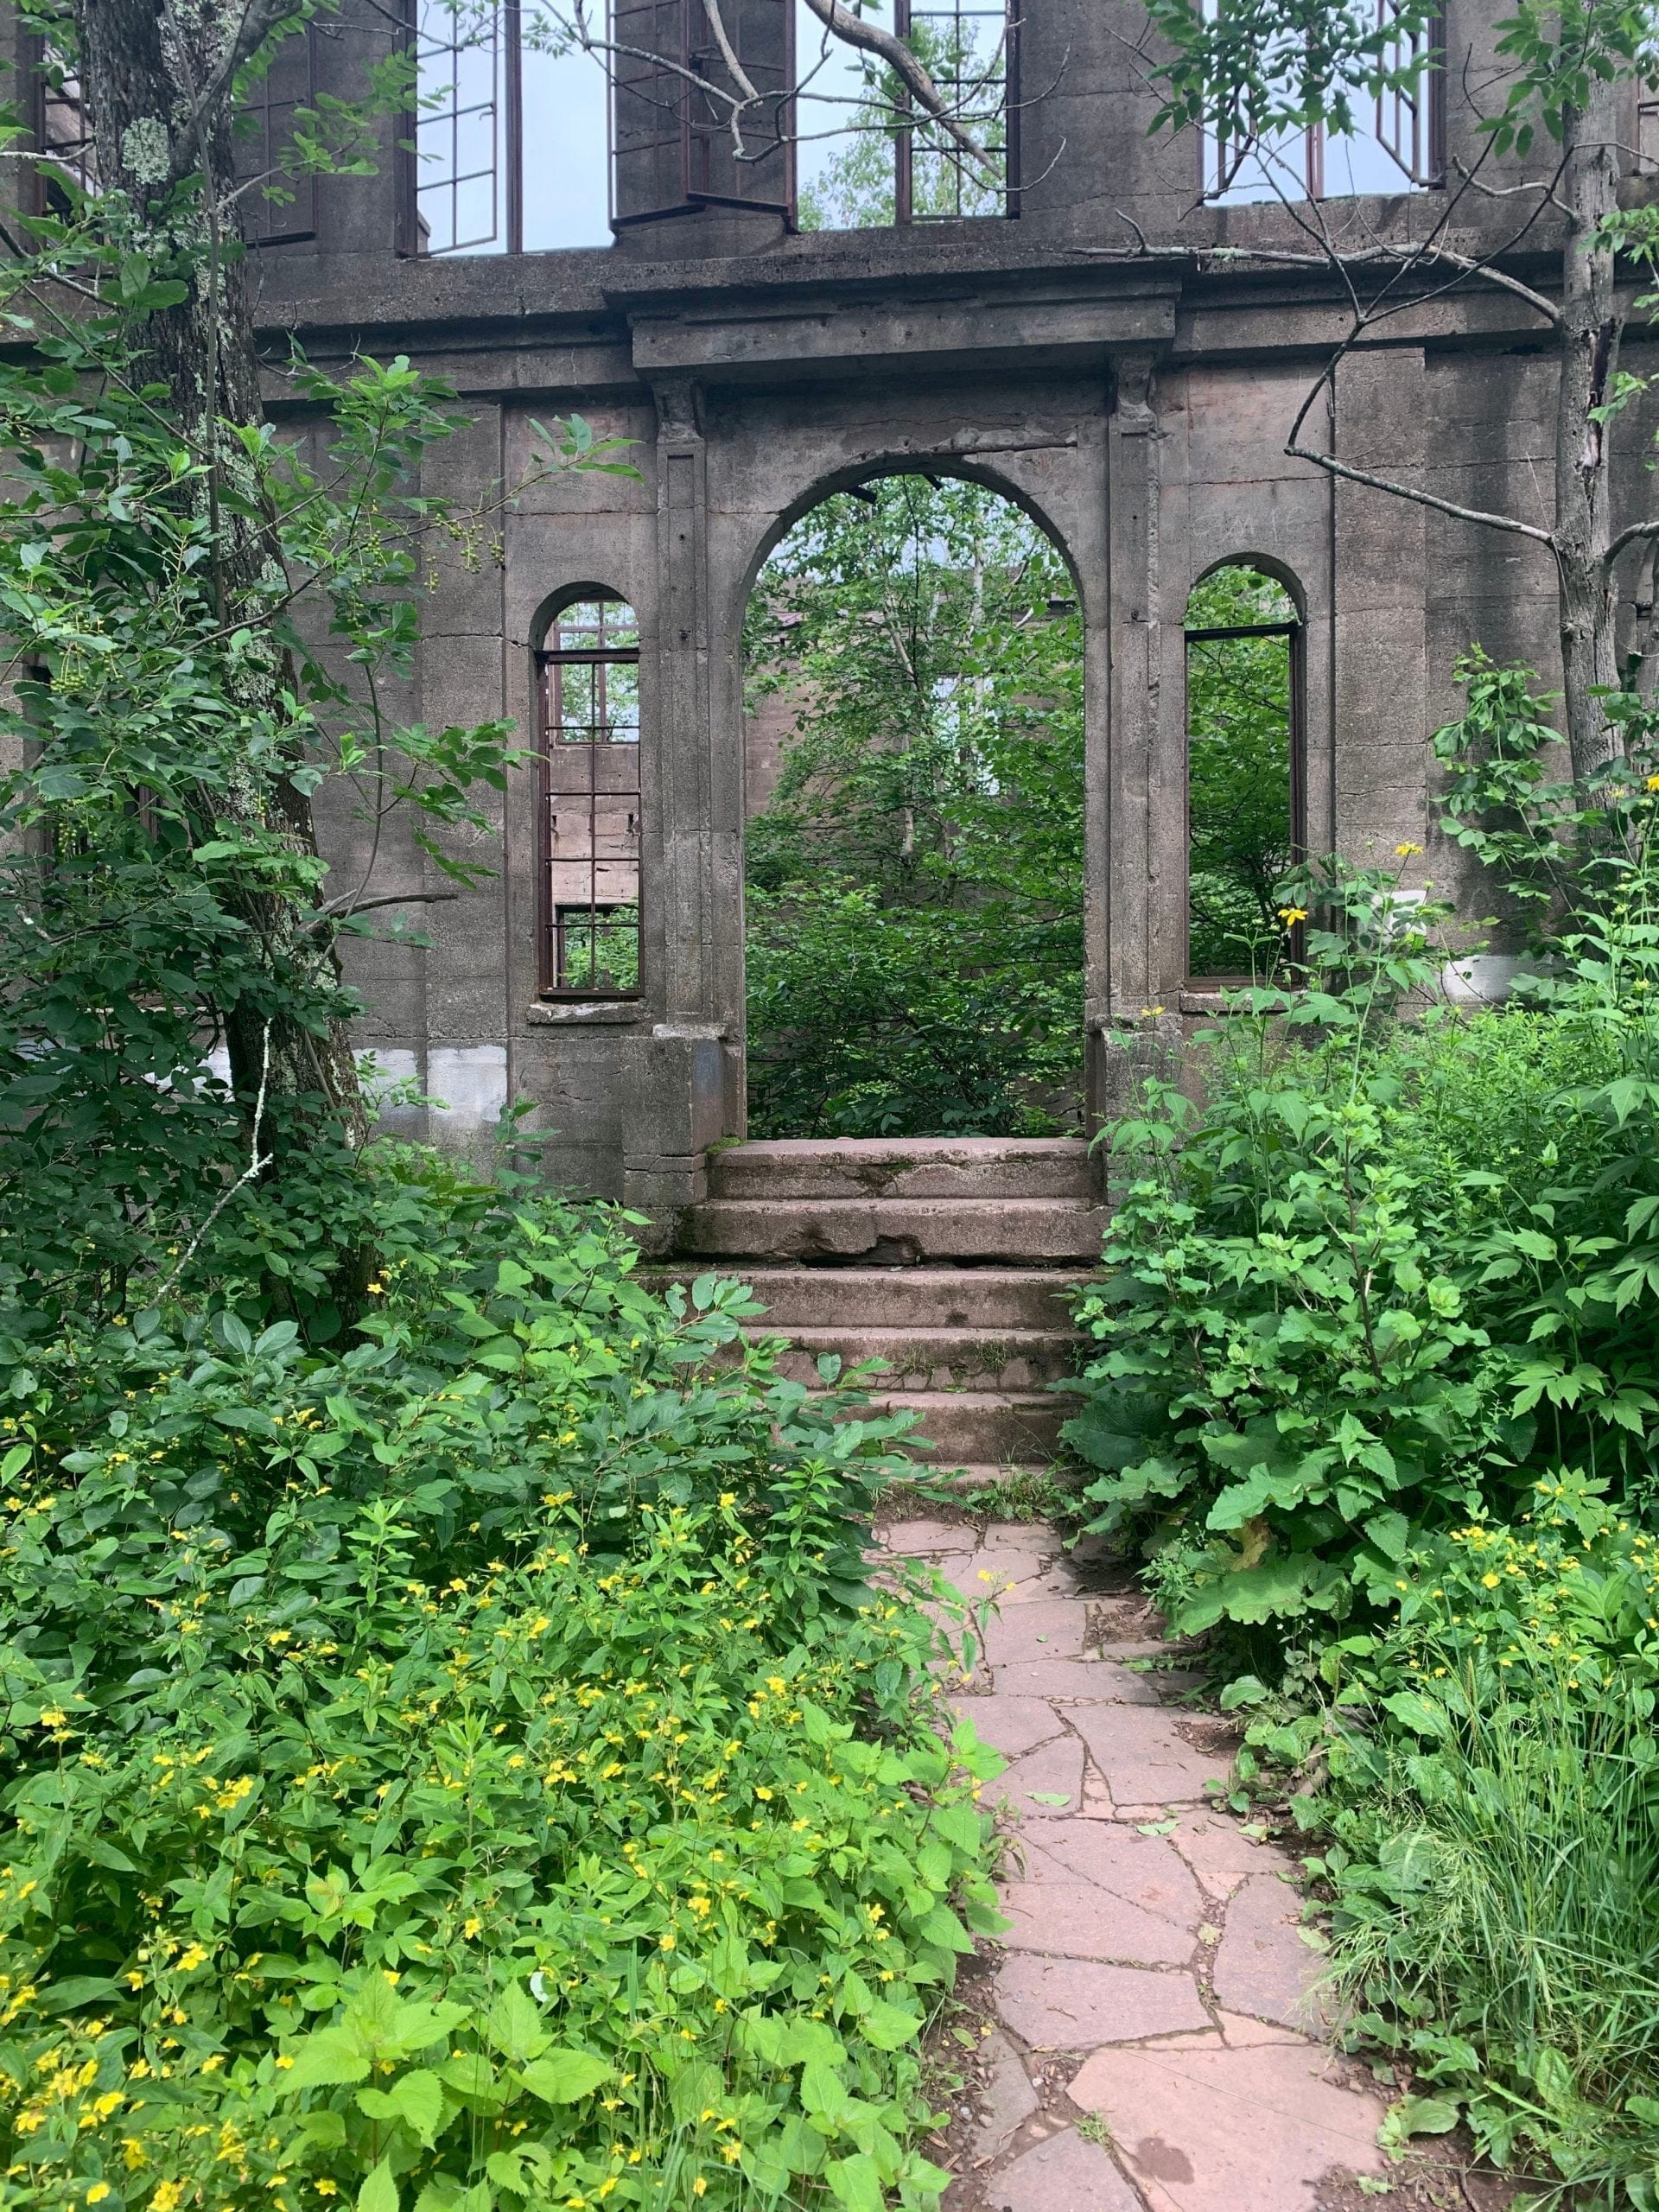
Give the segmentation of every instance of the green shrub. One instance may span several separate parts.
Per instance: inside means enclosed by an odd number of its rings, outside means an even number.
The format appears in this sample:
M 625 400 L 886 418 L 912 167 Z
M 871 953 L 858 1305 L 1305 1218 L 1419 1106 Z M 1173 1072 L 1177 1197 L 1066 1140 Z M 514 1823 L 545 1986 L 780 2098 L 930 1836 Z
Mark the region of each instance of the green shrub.
M 976 1929 L 995 1926 L 978 1781 L 995 1765 L 964 1728 L 951 1741 L 925 1670 L 937 1636 L 902 1583 L 879 1592 L 864 1578 L 868 1507 L 899 1422 L 855 1419 L 773 1374 L 772 1350 L 741 1345 L 747 1293 L 711 1280 L 659 1299 L 632 1279 L 633 1249 L 611 1217 L 407 1175 L 378 1202 L 404 1219 L 399 1254 L 366 1286 L 373 1314 L 349 1350 L 308 1349 L 292 1318 L 256 1329 L 232 1310 L 170 1305 L 92 1333 L 66 1329 L 12 1384 L 0 1560 L 0 1664 L 8 1770 L 0 1894 L 5 2203 L 308 2207 L 349 2193 L 367 2209 L 807 2201 L 931 2203 L 944 2180 L 912 2147 L 925 2112 L 915 2043 Z
M 1539 1465 L 1581 1468 L 1645 1493 L 1659 1382 L 1652 1351 L 1659 1299 L 1659 1158 L 1650 1142 L 1659 1024 L 1646 998 L 1659 938 L 1640 904 L 1585 929 L 1547 1005 L 1468 1016 L 1432 1006 L 1411 1023 L 1393 1017 L 1394 997 L 1437 975 L 1424 913 L 1390 915 L 1388 880 L 1338 874 L 1327 893 L 1346 905 L 1342 926 L 1311 932 L 1312 980 L 1305 988 L 1243 994 L 1216 1039 L 1202 1109 L 1154 1084 L 1147 1116 L 1113 1132 L 1115 1156 L 1128 1175 L 1106 1246 L 1107 1279 L 1081 1311 L 1101 1350 L 1086 1371 L 1085 1404 L 1065 1433 L 1103 1477 L 1091 1490 L 1098 1529 L 1141 1537 L 1179 1628 L 1255 1627 L 1319 1615 L 1338 1621 L 1389 1596 L 1400 1560 L 1421 1535 L 1475 1516 L 1517 1510 Z

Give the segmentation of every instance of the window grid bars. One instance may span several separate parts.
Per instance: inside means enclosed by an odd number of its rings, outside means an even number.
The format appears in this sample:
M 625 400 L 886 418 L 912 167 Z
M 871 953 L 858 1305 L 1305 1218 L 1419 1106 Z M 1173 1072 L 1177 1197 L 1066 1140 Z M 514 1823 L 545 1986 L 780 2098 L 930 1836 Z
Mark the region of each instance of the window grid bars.
M 518 86 L 516 67 L 508 85 L 507 55 L 517 42 L 518 9 L 508 0 L 505 24 L 503 0 L 476 0 L 459 12 L 440 0 L 416 0 L 413 35 L 423 88 L 437 104 L 417 107 L 408 130 L 414 147 L 408 194 L 413 220 L 404 250 L 437 257 L 490 246 L 501 234 L 502 118 L 512 104 L 505 95 Z M 487 224 L 463 236 L 463 195 L 468 187 L 486 187 Z M 466 167 L 469 136 L 487 146 L 487 154 Z
M 632 711 L 633 721 L 614 720 L 609 671 L 639 665 L 633 610 L 620 600 L 582 601 L 565 611 L 549 634 L 558 642 L 538 656 L 539 755 L 538 993 L 544 1000 L 632 1000 L 640 995 L 642 802 L 639 772 L 637 676 L 623 692 L 623 712 Z M 618 760 L 620 748 L 631 748 L 632 778 L 601 777 L 601 762 Z M 573 870 L 586 895 L 574 896 L 568 877 Z M 622 971 L 613 980 L 599 981 L 607 967 Z M 560 851 L 572 841 L 581 849 Z
M 953 144 L 917 146 L 918 132 L 928 126 L 907 122 L 895 134 L 895 223 L 901 226 L 995 213 L 1018 215 L 1017 0 L 987 5 L 984 0 L 894 0 L 894 34 L 909 45 L 918 31 L 937 29 L 949 67 L 941 67 L 924 52 L 931 77 L 954 113 L 973 130 L 976 110 L 985 109 L 992 124 L 1001 124 L 1001 143 L 990 137 L 986 150 L 1001 155 L 1002 179 L 999 209 L 964 205 L 964 200 L 988 189 L 970 171 L 970 156 Z M 917 207 L 918 163 L 921 175 L 944 178 L 949 205 L 942 208 Z M 979 54 L 975 42 L 976 31 L 986 24 L 995 27 L 995 40 L 988 54 Z M 911 111 L 910 96 L 904 95 L 903 108 Z

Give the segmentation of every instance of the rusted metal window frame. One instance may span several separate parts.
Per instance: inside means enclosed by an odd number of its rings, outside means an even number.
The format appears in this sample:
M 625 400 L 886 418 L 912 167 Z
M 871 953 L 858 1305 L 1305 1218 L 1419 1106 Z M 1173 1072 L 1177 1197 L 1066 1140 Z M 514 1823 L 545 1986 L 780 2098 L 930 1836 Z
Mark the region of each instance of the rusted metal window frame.
M 588 870 L 590 944 L 596 938 L 599 914 L 613 911 L 597 898 L 601 858 L 596 850 L 596 801 L 602 796 L 634 800 L 637 892 L 633 903 L 637 981 L 629 988 L 564 984 L 564 916 L 571 902 L 555 899 L 552 890 L 554 799 L 582 798 L 583 793 L 556 791 L 551 770 L 561 722 L 556 671 L 566 666 L 640 665 L 640 647 L 609 645 L 602 641 L 592 649 L 543 645 L 535 656 L 537 857 L 537 996 L 549 1001 L 634 1001 L 644 995 L 645 916 L 643 721 L 637 728 L 634 744 L 635 775 L 632 791 L 602 793 L 598 785 L 596 743 L 590 740 L 583 747 L 588 760 L 586 795 L 589 809 Z M 546 637 L 553 639 L 574 607 L 593 604 L 626 609 L 637 629 L 638 613 L 620 594 L 592 590 L 570 601 L 549 623 Z
M 1376 99 L 1376 134 L 1379 143 L 1389 153 L 1413 185 L 1430 190 L 1444 184 L 1446 171 L 1446 83 L 1443 60 L 1446 41 L 1446 20 L 1443 8 L 1437 11 L 1423 33 L 1424 66 L 1414 97 L 1404 92 L 1380 92 Z M 1376 0 L 1379 28 L 1398 14 L 1395 0 Z M 1404 158 L 1400 118 L 1409 117 L 1410 160 Z M 1391 103 L 1393 110 L 1393 136 L 1384 120 Z
M 1293 620 L 1216 626 L 1183 627 L 1183 701 L 1187 702 L 1191 646 L 1236 639 L 1282 636 L 1288 639 L 1289 845 L 1292 865 L 1301 865 L 1307 858 L 1306 622 L 1300 616 Z M 1306 961 L 1306 925 L 1297 922 L 1286 933 L 1289 962 L 1300 968 Z M 1189 936 L 1185 963 L 1187 987 L 1200 988 L 1237 980 L 1226 976 L 1192 976 Z M 1184 776 L 1185 849 L 1191 865 L 1191 768 Z M 1219 563 L 1220 567 L 1251 569 L 1248 560 Z M 1189 726 L 1183 745 L 1190 744 L 1190 705 L 1184 705 L 1184 717 Z M 1265 570 L 1252 569 L 1268 582 L 1279 582 Z M 1190 927 L 1190 883 L 1186 914 Z
M 20 59 L 28 73 L 27 118 L 36 158 L 29 164 L 29 212 L 38 216 L 50 213 L 49 192 L 54 170 L 61 169 L 76 177 L 84 189 L 92 188 L 92 181 L 88 156 L 93 143 L 90 130 L 85 130 L 78 141 L 60 140 L 49 149 L 46 140 L 49 102 L 47 80 L 48 42 L 40 34 L 27 34 L 21 41 Z M 79 92 L 79 79 L 72 74 L 66 79 L 78 87 L 73 99 L 58 99 L 64 110 L 85 118 L 85 101 Z
M 1423 50 L 1427 58 L 1414 99 L 1404 93 L 1378 93 L 1375 102 L 1375 139 L 1400 168 L 1403 189 L 1435 189 L 1444 186 L 1446 172 L 1446 80 L 1442 60 L 1446 21 L 1441 8 L 1425 31 Z M 1255 142 L 1246 137 L 1235 143 L 1221 133 L 1205 129 L 1198 133 L 1199 190 L 1205 202 L 1216 205 L 1230 188 Z M 1308 201 L 1323 201 L 1325 194 L 1325 158 L 1328 135 L 1323 124 L 1315 123 L 1305 130 L 1301 178 Z M 1403 160 L 1398 125 L 1402 111 L 1410 116 L 1411 161 Z M 1377 23 L 1382 28 L 1398 12 L 1395 0 L 1376 0 Z M 1384 121 L 1389 102 L 1393 102 L 1395 135 L 1391 137 Z
M 502 235 L 505 197 L 507 251 L 522 251 L 522 116 L 519 0 L 488 0 L 493 23 L 491 87 L 487 101 L 453 102 L 448 114 L 428 115 L 417 104 L 404 113 L 400 163 L 396 250 L 408 257 L 440 257 L 488 248 Z M 458 173 L 459 153 L 451 169 L 424 181 L 418 139 L 423 124 L 449 122 L 453 152 L 461 117 L 485 111 L 493 118 L 488 168 Z M 421 200 L 423 191 L 449 192 L 452 216 L 457 210 L 460 188 L 486 175 L 490 184 L 490 226 L 486 232 L 433 249 L 423 240 Z M 420 61 L 422 0 L 404 0 L 402 13 L 404 48 Z M 435 50 L 461 54 L 460 16 L 454 18 L 455 35 Z M 519 191 L 504 190 L 505 179 L 519 179 Z M 510 143 L 504 159 L 503 122 Z M 451 76 L 452 87 L 458 87 L 458 74 Z M 519 242 L 512 238 L 516 220 Z M 499 98 L 503 113 L 496 118 Z
M 1001 215 L 917 215 L 914 211 L 915 129 L 912 124 L 902 124 L 894 136 L 894 226 L 909 227 L 944 221 L 1017 219 L 1020 213 L 1019 10 L 1023 0 L 1004 0 L 1001 7 L 1003 73 L 1001 101 L 1004 126 L 1004 182 Z M 915 13 L 925 17 L 947 13 L 946 0 L 893 0 L 895 35 L 908 44 Z M 993 18 L 999 11 L 994 5 L 973 6 L 969 0 L 969 13 Z M 949 10 L 961 22 L 964 0 L 949 0 Z
M 715 55 L 702 0 L 678 0 L 678 50 L 670 58 L 678 67 L 635 64 L 639 74 L 613 81 L 610 105 L 611 227 L 615 232 L 640 224 L 696 213 L 708 206 L 779 216 L 791 229 L 796 219 L 798 193 L 795 122 L 796 50 L 794 0 L 779 0 L 783 35 L 776 111 L 782 161 L 782 193 L 777 197 L 716 192 L 697 180 L 700 166 L 706 178 L 709 150 L 715 136 L 728 126 L 717 121 L 698 122 L 694 112 L 699 96 L 696 85 L 682 71 L 704 74 Z M 619 207 L 616 184 L 620 156 L 615 129 L 617 95 L 658 104 L 664 118 L 664 130 L 655 147 L 678 147 L 678 199 L 625 212 Z M 607 0 L 613 37 L 615 0 Z M 643 146 L 628 149 L 634 155 L 648 150 Z

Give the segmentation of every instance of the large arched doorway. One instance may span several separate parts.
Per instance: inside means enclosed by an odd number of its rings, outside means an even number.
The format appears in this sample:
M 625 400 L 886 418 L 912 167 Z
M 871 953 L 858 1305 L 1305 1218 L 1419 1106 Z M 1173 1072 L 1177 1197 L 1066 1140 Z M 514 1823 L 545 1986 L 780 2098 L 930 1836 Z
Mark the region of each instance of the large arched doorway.
M 749 1132 L 753 1137 L 1041 1136 L 1076 1134 L 1084 1122 L 1084 639 L 1076 584 L 1052 539 L 1014 499 L 957 476 L 893 473 L 829 495 L 793 524 L 762 566 L 748 601 L 745 628 L 747 954 Z

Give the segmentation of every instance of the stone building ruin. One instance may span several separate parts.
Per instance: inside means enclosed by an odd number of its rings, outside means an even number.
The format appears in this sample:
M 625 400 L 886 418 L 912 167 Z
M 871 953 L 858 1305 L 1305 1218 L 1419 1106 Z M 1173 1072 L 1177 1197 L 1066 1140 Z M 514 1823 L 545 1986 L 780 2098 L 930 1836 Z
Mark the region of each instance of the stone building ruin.
M 1555 579 L 1544 549 L 1438 516 L 1286 457 L 1287 430 L 1345 324 L 1339 287 L 1318 266 L 1214 258 L 1230 245 L 1295 255 L 1306 243 L 1295 211 L 1237 189 L 1202 196 L 1226 149 L 1147 126 L 1156 105 L 1133 0 L 1017 0 L 1018 102 L 1007 189 L 992 211 L 848 231 L 796 227 L 791 146 L 739 175 L 720 136 L 625 78 L 615 92 L 609 194 L 613 243 L 538 250 L 446 251 L 466 230 L 443 170 L 412 172 L 388 129 L 378 175 L 320 179 L 251 216 L 274 413 L 301 420 L 281 374 L 290 333 L 318 364 L 401 353 L 454 385 L 472 425 L 435 454 L 429 487 L 465 501 L 526 474 L 538 421 L 578 411 L 600 435 L 626 437 L 639 477 L 570 474 L 535 483 L 499 518 L 499 560 L 439 550 L 409 718 L 439 724 L 505 715 L 540 741 L 552 690 L 637 721 L 637 738 L 589 748 L 573 785 L 522 770 L 494 807 L 493 876 L 427 916 L 432 947 L 368 944 L 358 957 L 365 1047 L 436 1100 L 419 1132 L 470 1146 L 512 1100 L 533 1101 L 550 1177 L 666 1218 L 705 1195 L 708 1148 L 745 1133 L 741 627 L 747 594 L 768 550 L 824 493 L 895 471 L 957 473 L 1018 500 L 1055 539 L 1075 577 L 1087 634 L 1086 1014 L 1091 1109 L 1122 1096 L 1148 1033 L 1179 1033 L 1211 1003 L 1186 972 L 1184 612 L 1193 582 L 1223 563 L 1252 563 L 1284 584 L 1296 607 L 1300 842 L 1311 851 L 1423 845 L 1435 874 L 1428 734 L 1458 709 L 1452 664 L 1469 642 L 1554 671 Z M 1538 321 L 1518 297 L 1465 285 L 1410 306 L 1344 359 L 1307 422 L 1324 450 L 1483 507 L 1548 515 L 1554 370 Z M 1491 62 L 1497 0 L 1447 0 L 1444 47 L 1460 64 L 1437 77 L 1432 112 L 1380 118 L 1348 173 L 1324 177 L 1320 216 L 1340 236 L 1419 236 L 1480 146 L 1471 99 Z M 364 3 L 298 37 L 268 82 L 264 130 L 319 89 L 350 94 L 400 34 L 393 10 Z M 537 242 L 536 189 L 564 127 L 527 77 L 488 150 L 493 250 Z M 788 0 L 741 0 L 743 64 L 785 90 L 791 65 Z M 632 46 L 668 54 L 693 35 L 696 0 L 613 0 Z M 560 912 L 638 903 L 637 960 L 618 959 Z M 1465 251 L 1508 232 L 1502 200 L 1471 197 L 1458 218 Z M 1516 265 L 1547 285 L 1560 243 L 1548 216 Z M 1632 102 L 1625 138 L 1635 193 L 1652 119 Z M 410 859 L 378 890 L 447 890 Z M 1650 485 L 1638 466 L 1622 492 L 1630 519 Z M 55 112 L 40 124 L 67 149 L 74 119 Z M 519 21 L 516 0 L 498 0 L 504 38 Z M 586 816 L 587 849 L 556 826 Z

